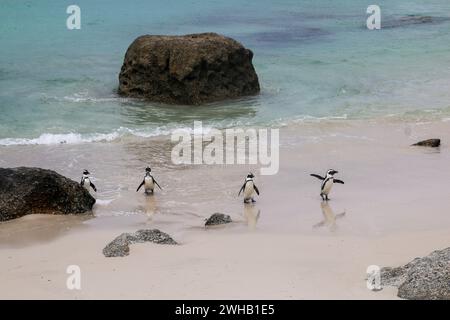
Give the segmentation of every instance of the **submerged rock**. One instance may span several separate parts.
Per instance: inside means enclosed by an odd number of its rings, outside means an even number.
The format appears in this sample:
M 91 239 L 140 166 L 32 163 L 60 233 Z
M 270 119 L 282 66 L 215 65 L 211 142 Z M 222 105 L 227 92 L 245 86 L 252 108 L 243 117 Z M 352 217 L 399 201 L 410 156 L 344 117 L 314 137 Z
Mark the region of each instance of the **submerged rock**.
M 450 247 L 445 249 L 432 252 L 430 255 L 422 258 L 417 258 L 402 267 L 392 268 L 383 268 L 381 271 L 381 282 L 382 286 L 394 286 L 398 287 L 398 296 L 405 299 L 436 300 L 450 300 Z
M 446 22 L 450 20 L 450 18 L 446 17 L 441 17 L 421 15 L 408 15 L 399 17 L 395 16 L 388 17 L 382 21 L 382 28 L 391 28 L 404 27 L 414 25 L 429 24 L 433 24 Z
M 441 143 L 441 140 L 439 139 L 429 139 L 427 140 L 421 141 L 417 143 L 413 144 L 413 146 L 417 146 L 434 147 L 439 147 Z
M 150 230 L 149 228 L 145 230 L 139 230 L 133 234 L 129 233 L 124 233 L 116 238 L 106 246 L 103 250 L 103 254 L 107 257 L 121 257 L 129 255 L 129 245 L 135 243 L 154 242 L 152 243 L 174 245 L 179 244 L 174 240 L 167 234 L 157 229 Z
M 119 94 L 130 97 L 143 98 L 157 102 L 192 105 L 256 94 L 260 91 L 259 81 L 252 63 L 253 54 L 251 50 L 245 48 L 238 42 L 230 38 L 214 33 L 203 33 L 178 36 L 145 35 L 137 38 L 129 47 L 126 53 L 119 77 Z
M 205 221 L 205 226 L 210 226 L 224 224 L 231 223 L 232 221 L 231 217 L 228 215 L 223 214 L 219 213 L 215 213 Z
M 95 200 L 79 183 L 69 179 L 53 171 L 37 168 L 31 168 L 21 167 L 8 169 L 0 168 L 0 221 L 4 221 L 20 217 L 29 214 L 80 214 L 90 211 L 95 203 Z

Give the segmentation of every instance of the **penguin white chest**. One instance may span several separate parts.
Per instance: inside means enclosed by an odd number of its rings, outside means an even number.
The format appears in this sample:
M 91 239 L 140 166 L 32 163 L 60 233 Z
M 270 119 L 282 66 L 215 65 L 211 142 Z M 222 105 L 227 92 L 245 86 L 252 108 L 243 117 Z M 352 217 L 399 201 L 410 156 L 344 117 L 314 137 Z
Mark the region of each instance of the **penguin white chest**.
M 251 181 L 250 181 L 246 183 L 244 190 L 244 198 L 247 199 L 251 198 L 252 195 L 254 191 L 254 183 Z
M 87 190 L 89 191 L 91 187 L 90 184 L 91 186 L 91 182 L 89 178 L 84 178 L 83 183 L 83 187 Z
M 329 180 L 325 181 L 322 189 L 322 194 L 328 195 L 332 188 L 334 181 L 333 183 L 333 179 L 327 179 Z
M 153 192 L 154 186 L 154 181 L 152 177 L 145 177 L 144 180 L 144 187 L 146 191 L 148 190 L 152 190 Z

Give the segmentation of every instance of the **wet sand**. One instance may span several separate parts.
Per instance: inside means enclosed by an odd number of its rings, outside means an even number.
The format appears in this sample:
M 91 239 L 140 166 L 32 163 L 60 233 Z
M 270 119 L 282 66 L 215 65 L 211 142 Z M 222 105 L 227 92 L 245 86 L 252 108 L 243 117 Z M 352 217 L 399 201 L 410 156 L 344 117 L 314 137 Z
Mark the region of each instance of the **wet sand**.
M 260 176 L 256 167 L 247 165 L 207 166 L 176 166 L 167 161 L 172 147 L 166 138 L 144 140 L 124 139 L 118 142 L 78 145 L 0 147 L 0 166 L 36 166 L 53 169 L 78 181 L 81 169 L 88 168 L 95 174 L 99 200 L 91 217 L 30 216 L 0 224 L 0 298 L 56 298 L 79 299 L 102 298 L 198 298 L 275 299 L 324 298 L 386 299 L 395 298 L 395 288 L 372 292 L 365 287 L 366 268 L 370 265 L 396 266 L 450 245 L 450 216 L 447 205 L 450 151 L 446 142 L 450 129 L 447 122 L 416 123 L 335 121 L 329 122 L 294 124 L 281 129 L 280 172 L 273 176 Z M 148 244 L 132 244 L 130 256 L 122 258 L 104 258 L 101 252 L 104 246 L 122 232 L 132 232 L 143 228 L 157 228 L 172 235 L 181 245 L 167 246 Z M 322 174 L 329 168 L 337 169 L 345 185 L 335 185 L 327 205 L 319 197 L 320 181 L 310 177 L 309 172 Z M 261 195 L 255 204 L 244 205 L 236 195 L 248 170 L 254 171 Z M 147 162 L 151 164 L 155 175 L 164 189 L 151 198 L 135 191 Z M 223 227 L 208 229 L 203 228 L 204 219 L 215 212 L 229 213 L 235 222 Z M 79 265 L 82 273 L 82 290 L 66 289 L 66 267 L 73 264 Z M 432 137 L 441 137 L 444 144 L 438 149 L 410 147 L 413 142 Z

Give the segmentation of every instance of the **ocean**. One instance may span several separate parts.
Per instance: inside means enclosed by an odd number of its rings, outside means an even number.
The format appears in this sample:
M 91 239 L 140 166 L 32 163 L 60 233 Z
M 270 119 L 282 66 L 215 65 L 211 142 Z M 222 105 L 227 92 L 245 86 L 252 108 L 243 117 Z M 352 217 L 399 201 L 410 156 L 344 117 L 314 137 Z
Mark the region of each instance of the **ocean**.
M 261 0 L 195 1 L 173 0 L 159 1 L 131 0 L 127 1 L 1 0 L 0 5 L 0 145 L 79 143 L 116 140 L 126 136 L 151 137 L 170 133 L 174 128 L 192 126 L 194 120 L 202 120 L 205 126 L 224 128 L 240 126 L 280 126 L 294 122 L 340 119 L 344 120 L 385 118 L 414 121 L 441 120 L 450 120 L 450 2 L 446 0 L 420 1 L 416 0 L 376 1 L 381 8 L 382 30 L 366 29 L 367 8 L 372 2 L 357 0 L 294 0 L 269 1 Z M 254 52 L 254 65 L 259 76 L 262 90 L 259 96 L 201 106 L 170 106 L 119 97 L 116 92 L 120 68 L 127 48 L 136 37 L 145 34 L 185 34 L 199 32 L 217 32 L 236 39 Z M 81 30 L 66 29 L 66 7 L 76 3 L 81 9 Z M 421 23 L 419 16 L 432 16 L 431 22 Z

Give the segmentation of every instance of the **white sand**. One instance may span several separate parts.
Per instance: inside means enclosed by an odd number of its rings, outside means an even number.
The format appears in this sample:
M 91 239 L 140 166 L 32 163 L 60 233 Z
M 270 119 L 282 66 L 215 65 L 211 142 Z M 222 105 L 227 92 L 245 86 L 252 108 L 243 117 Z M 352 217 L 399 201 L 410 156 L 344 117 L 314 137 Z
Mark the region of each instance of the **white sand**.
M 291 299 L 308 298 L 331 299 L 337 298 L 372 299 L 396 298 L 394 288 L 373 292 L 365 287 L 366 268 L 370 265 L 396 266 L 450 245 L 450 218 L 448 201 L 450 174 L 450 151 L 445 143 L 450 131 L 448 123 L 403 124 L 395 123 L 346 123 L 305 124 L 282 129 L 281 171 L 276 176 L 258 176 L 256 181 L 261 192 L 256 204 L 244 206 L 236 194 L 249 167 L 245 166 L 187 167 L 172 173 L 174 169 L 161 167 L 159 173 L 164 189 L 151 200 L 134 192 L 136 177 L 121 175 L 121 181 L 131 187 L 121 189 L 120 198 L 96 207 L 95 218 L 31 216 L 0 224 L 0 298 L 53 298 L 76 299 L 110 298 L 193 299 Z M 158 228 L 172 235 L 181 245 L 134 244 L 130 256 L 122 258 L 105 258 L 101 252 L 104 246 L 121 232 L 132 232 L 144 228 Z M 347 184 L 335 186 L 328 205 L 322 205 L 318 193 L 321 182 L 307 175 L 313 172 L 321 174 L 330 167 L 339 170 L 339 177 Z M 205 230 L 202 226 L 204 217 L 218 211 L 230 214 L 235 222 L 225 227 Z M 79 265 L 82 273 L 82 289 L 70 291 L 66 286 L 66 267 L 73 264 Z M 437 150 L 408 147 L 414 141 L 432 137 L 443 137 L 444 146 Z M 40 165 L 21 156 L 26 150 L 9 149 L 9 156 L 4 157 L 6 164 Z M 125 145 L 112 154 L 130 155 L 130 150 Z M 127 166 L 142 158 L 147 160 L 142 154 L 134 154 Z M 48 158 L 46 168 L 64 161 Z M 106 186 L 105 178 L 99 177 L 99 184 Z M 107 191 L 98 197 L 107 198 Z M 118 214 L 136 211 L 131 215 Z M 100 163 L 96 173 L 101 173 Z

